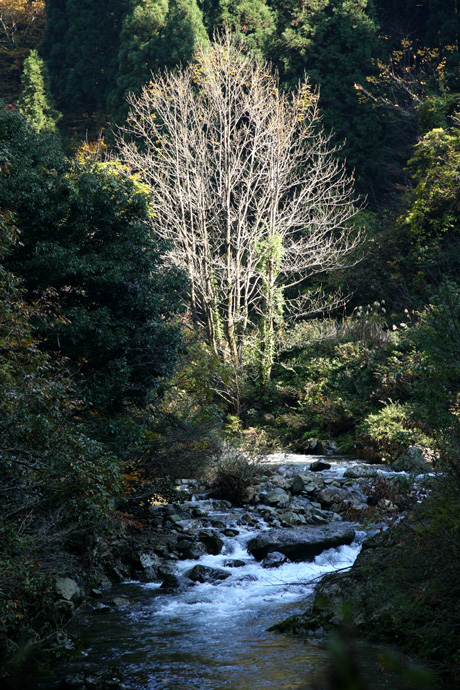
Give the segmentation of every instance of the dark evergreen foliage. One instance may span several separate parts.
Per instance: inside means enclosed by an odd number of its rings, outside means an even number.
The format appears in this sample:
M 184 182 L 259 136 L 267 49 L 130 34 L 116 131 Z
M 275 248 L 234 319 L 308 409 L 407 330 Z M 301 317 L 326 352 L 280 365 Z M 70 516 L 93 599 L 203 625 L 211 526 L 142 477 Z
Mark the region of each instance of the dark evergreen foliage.
M 149 207 L 145 192 L 117 165 L 65 160 L 55 139 L 36 135 L 18 114 L 3 112 L 0 132 L 2 155 L 9 163 L 2 175 L 0 205 L 14 210 L 22 242 L 9 259 L 8 266 L 23 277 L 30 296 L 53 288 L 63 318 L 57 323 L 41 322 L 38 326 L 48 349 L 65 355 L 81 378 L 81 390 L 86 408 L 109 412 L 120 411 L 129 400 L 145 406 L 158 384 L 158 379 L 170 373 L 175 360 L 179 332 L 168 325 L 167 318 L 181 309 L 181 274 L 162 270 L 161 253 L 164 246 L 152 238 L 149 232 Z
M 117 60 L 122 19 L 130 8 L 130 0 L 117 0 L 109 5 L 101 0 L 48 0 L 47 5 L 47 28 L 42 49 L 49 69 L 58 106 L 67 113 L 80 116 L 93 114 L 99 110 L 105 110 L 107 94 L 116 78 L 118 69 Z
M 172 68 L 181 63 L 187 63 L 191 58 L 198 42 L 207 41 L 202 14 L 195 0 L 148 0 L 134 3 L 132 9 L 124 18 L 118 58 L 118 70 L 117 87 L 109 94 L 109 105 L 120 121 L 127 115 L 126 97 L 131 92 L 138 94 L 150 78 L 152 71 L 167 68 Z
M 350 2 L 341 0 L 310 0 L 304 3 L 293 0 L 289 3 L 272 0 L 277 17 L 277 30 L 272 39 L 269 54 L 280 71 L 281 80 L 289 87 L 293 86 L 306 74 L 320 90 L 320 101 L 326 127 L 335 133 L 336 141 L 345 143 L 343 155 L 347 157 L 350 168 L 356 170 L 357 181 L 361 191 L 371 195 L 381 176 L 381 166 L 384 125 L 382 115 L 369 102 L 365 102 L 355 85 L 365 86 L 367 77 L 375 73 L 373 58 L 377 56 L 377 26 L 372 4 L 358 0 Z
M 204 0 L 203 5 L 204 20 L 210 36 L 212 37 L 215 31 L 222 31 L 226 26 L 256 54 L 265 54 L 268 42 L 276 31 L 276 20 L 273 8 L 270 7 L 270 3 L 263 0 L 239 0 L 235 2 L 228 0 Z

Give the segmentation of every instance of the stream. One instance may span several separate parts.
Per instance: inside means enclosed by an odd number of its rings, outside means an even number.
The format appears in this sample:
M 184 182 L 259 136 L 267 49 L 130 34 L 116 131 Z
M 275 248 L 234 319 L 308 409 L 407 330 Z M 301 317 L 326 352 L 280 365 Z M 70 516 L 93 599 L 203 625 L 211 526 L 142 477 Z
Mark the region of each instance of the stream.
M 101 606 L 101 610 L 80 615 L 72 628 L 83 644 L 83 650 L 58 671 L 60 675 L 83 673 L 88 676 L 110 666 L 122 668 L 124 689 L 135 690 L 304 690 L 323 687 L 315 680 L 327 664 L 328 650 L 321 639 L 302 640 L 270 632 L 269 627 L 291 615 L 304 611 L 316 581 L 325 573 L 352 565 L 368 533 L 354 523 L 356 534 L 353 544 L 324 551 L 311 562 L 286 563 L 274 568 L 265 568 L 248 553 L 246 546 L 250 538 L 269 528 L 258 516 L 250 526 L 242 523 L 241 517 L 249 512 L 247 508 L 222 508 L 221 502 L 213 502 L 202 497 L 194 497 L 193 502 L 205 508 L 209 517 L 234 530 L 235 536 L 223 536 L 224 546 L 220 555 L 205 554 L 197 560 L 177 560 L 177 576 L 182 575 L 198 564 L 227 570 L 231 575 L 222 581 L 197 583 L 178 592 L 163 589 L 160 583 L 125 582 L 104 592 L 101 602 L 109 605 L 116 598 L 117 606 Z M 284 467 L 295 465 L 305 470 L 316 457 L 311 456 L 282 456 L 273 458 L 273 463 L 284 462 Z M 332 465 L 331 469 L 322 473 L 323 477 L 339 478 L 352 462 L 327 458 Z M 398 688 L 387 677 L 383 684 L 372 684 L 372 690 Z M 57 687 L 49 682 L 39 685 L 40 690 Z

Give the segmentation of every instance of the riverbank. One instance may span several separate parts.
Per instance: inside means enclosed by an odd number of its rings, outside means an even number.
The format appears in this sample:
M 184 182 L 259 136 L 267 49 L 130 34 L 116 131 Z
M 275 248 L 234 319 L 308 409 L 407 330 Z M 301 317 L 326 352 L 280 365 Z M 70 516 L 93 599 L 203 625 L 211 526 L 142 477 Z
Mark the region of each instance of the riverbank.
M 372 642 L 396 645 L 407 654 L 424 661 L 448 687 L 457 688 L 460 666 L 460 611 L 458 605 L 460 594 L 460 566 L 458 556 L 459 545 L 457 519 L 452 512 L 450 530 L 446 518 L 452 509 L 452 496 L 446 484 L 453 478 L 440 475 L 433 484 L 430 495 L 415 505 L 402 521 L 385 531 L 372 536 L 365 543 L 350 571 L 327 574 L 316 587 L 314 598 L 306 611 L 275 626 L 276 631 L 301 636 L 323 634 L 333 631 L 345 631 L 350 639 L 365 639 Z M 422 684 L 413 687 L 426 687 Z

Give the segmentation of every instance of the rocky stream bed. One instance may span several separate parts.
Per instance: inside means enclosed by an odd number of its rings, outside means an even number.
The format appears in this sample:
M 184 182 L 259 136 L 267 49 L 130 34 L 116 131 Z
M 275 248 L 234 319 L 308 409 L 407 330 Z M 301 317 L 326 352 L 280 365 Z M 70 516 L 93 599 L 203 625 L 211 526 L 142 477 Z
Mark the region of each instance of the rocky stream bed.
M 107 578 L 88 591 L 71 578 L 62 578 L 55 584 L 60 607 L 79 608 L 69 631 L 81 640 L 81 651 L 54 667 L 54 676 L 38 682 L 37 689 L 150 690 L 290 690 L 326 687 L 318 680 L 327 663 L 327 652 L 321 638 L 297 639 L 269 631 L 270 626 L 303 611 L 322 575 L 351 567 L 368 536 L 384 529 L 389 519 L 398 520 L 408 506 L 408 495 L 423 491 L 423 476 L 418 476 L 409 487 L 407 475 L 388 468 L 335 457 L 318 457 L 280 454 L 270 458 L 242 508 L 207 496 L 207 487 L 185 478 L 180 484 L 188 499 L 179 504 L 151 506 L 148 528 L 124 550 L 111 568 L 112 586 Z M 384 681 L 375 677 L 371 687 L 399 690 L 387 676 Z M 64 645 L 73 646 L 70 635 L 65 634 Z

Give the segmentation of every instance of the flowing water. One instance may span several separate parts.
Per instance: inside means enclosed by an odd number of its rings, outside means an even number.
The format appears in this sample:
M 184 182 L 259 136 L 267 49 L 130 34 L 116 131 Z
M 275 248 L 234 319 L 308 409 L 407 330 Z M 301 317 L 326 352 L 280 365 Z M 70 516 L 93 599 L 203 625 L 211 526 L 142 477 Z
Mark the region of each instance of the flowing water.
M 194 688 L 201 690 L 248 690 L 305 688 L 304 676 L 324 662 L 324 651 L 317 645 L 291 639 L 266 631 L 269 626 L 304 608 L 307 595 L 312 589 L 312 581 L 320 575 L 333 569 L 350 565 L 358 553 L 359 543 L 329 551 L 316 558 L 314 563 L 286 564 L 274 570 L 263 569 L 245 550 L 244 543 L 254 532 L 247 532 L 227 541 L 225 553 L 219 556 L 205 556 L 198 562 L 220 568 L 227 558 L 244 559 L 246 566 L 226 569 L 232 572 L 231 578 L 217 584 L 199 583 L 189 590 L 178 594 L 164 593 L 158 585 L 129 583 L 112 590 L 111 596 L 123 594 L 129 598 L 131 605 L 110 613 L 92 618 L 82 636 L 89 645 L 85 665 L 89 671 L 103 663 L 120 665 L 123 669 L 127 687 L 154 690 L 182 690 Z M 196 565 L 197 561 L 181 561 L 181 572 Z
M 267 527 L 263 522 L 249 528 L 237 523 L 242 510 L 232 509 L 225 512 L 214 512 L 213 517 L 238 530 L 237 536 L 224 538 L 225 546 L 220 556 L 204 555 L 199 561 L 178 561 L 179 575 L 199 563 L 231 571 L 231 577 L 217 583 L 198 583 L 184 591 L 172 593 L 160 588 L 159 584 L 125 583 L 111 589 L 106 596 L 107 601 L 120 596 L 127 596 L 128 605 L 101 611 L 79 620 L 77 633 L 84 643 L 84 651 L 65 668 L 67 673 L 83 672 L 90 674 L 112 664 L 123 669 L 125 687 L 130 690 L 306 690 L 313 687 L 312 679 L 327 663 L 327 651 L 322 641 L 291 638 L 268 631 L 269 627 L 290 615 L 303 611 L 317 579 L 327 572 L 349 566 L 354 562 L 366 533 L 357 529 L 355 542 L 351 545 L 325 551 L 312 562 L 286 563 L 275 569 L 264 569 L 246 550 L 247 541 L 258 531 Z M 331 476 L 343 473 L 343 463 L 332 467 Z M 237 567 L 228 567 L 229 558 L 245 562 Z M 386 681 L 384 685 L 375 685 L 372 689 L 392 687 Z

